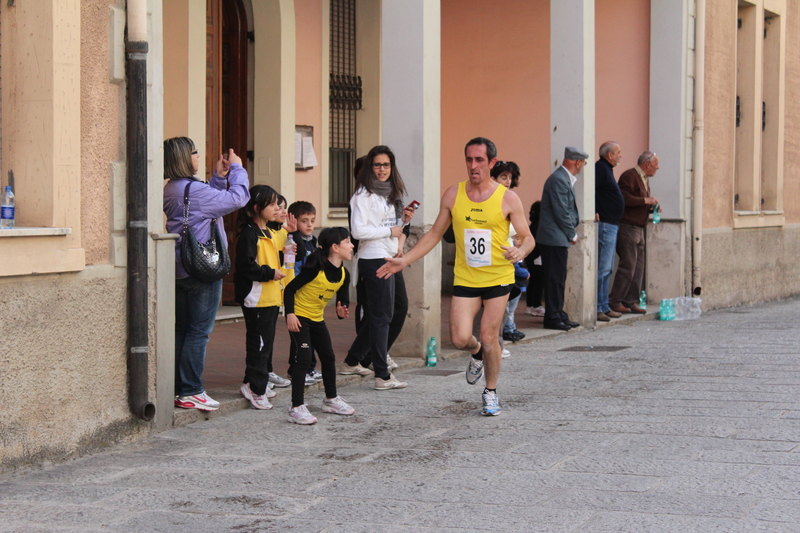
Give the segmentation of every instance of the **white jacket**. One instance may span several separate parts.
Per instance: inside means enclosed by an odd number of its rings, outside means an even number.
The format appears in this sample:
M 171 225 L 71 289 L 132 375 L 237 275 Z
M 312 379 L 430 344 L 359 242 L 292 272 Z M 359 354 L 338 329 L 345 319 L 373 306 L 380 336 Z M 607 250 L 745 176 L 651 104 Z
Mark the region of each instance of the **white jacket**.
M 396 255 L 398 248 L 398 238 L 391 236 L 391 228 L 402 224 L 402 219 L 397 218 L 395 207 L 389 204 L 385 197 L 370 193 L 363 188 L 359 188 L 350 200 L 351 212 L 351 231 L 354 238 L 359 240 L 358 259 L 380 259 Z

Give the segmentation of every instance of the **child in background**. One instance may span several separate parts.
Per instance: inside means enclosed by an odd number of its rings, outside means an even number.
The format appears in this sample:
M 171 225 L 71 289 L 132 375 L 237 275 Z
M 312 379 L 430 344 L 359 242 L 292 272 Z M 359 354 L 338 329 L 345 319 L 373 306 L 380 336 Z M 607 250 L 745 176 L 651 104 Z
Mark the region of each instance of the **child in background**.
M 509 300 L 507 306 L 507 317 L 503 329 L 503 339 L 508 340 L 519 332 L 515 324 L 514 315 L 520 299 L 521 295 L 525 293 L 528 279 L 530 275 L 523 262 L 519 261 L 514 263 L 515 275 L 515 286 L 511 293 L 512 297 L 516 292 L 516 296 Z M 522 245 L 521 241 L 516 234 L 512 238 L 513 246 L 518 247 Z
M 322 369 L 325 398 L 322 403 L 322 411 L 342 415 L 352 415 L 356 411 L 339 397 L 336 390 L 336 375 L 335 358 L 329 333 L 324 320 L 324 309 L 335 294 L 337 301 L 336 308 L 337 316 L 341 319 L 348 317 L 349 293 L 349 274 L 342 262 L 352 258 L 353 245 L 350 241 L 348 229 L 340 227 L 331 227 L 322 231 L 319 236 L 319 248 L 310 255 L 303 270 L 285 289 L 286 322 L 290 335 L 298 347 L 295 364 L 295 372 L 304 376 L 310 362 L 312 349 L 317 351 Z M 304 384 L 299 380 L 292 380 L 292 405 L 289 411 L 289 421 L 304 425 L 314 424 L 318 421 L 308 410 L 304 402 Z
M 256 185 L 250 189 L 250 200 L 239 213 L 240 231 L 237 243 L 236 268 L 234 276 L 235 299 L 242 307 L 246 328 L 246 372 L 239 392 L 256 408 L 265 410 L 273 408 L 268 399 L 275 396 L 270 386 L 269 372 L 279 308 L 281 304 L 280 282 L 286 275 L 280 268 L 278 247 L 267 225 L 275 220 L 279 210 L 277 192 L 267 185 Z
M 275 219 L 269 222 L 267 226 L 275 243 L 279 258 L 279 268 L 286 275 L 280 282 L 280 309 L 282 312 L 283 302 L 283 292 L 286 286 L 295 277 L 294 269 L 287 269 L 283 268 L 283 252 L 289 233 L 296 231 L 296 221 L 293 216 L 288 215 L 286 198 L 277 193 L 277 204 L 278 208 L 275 214 Z M 268 365 L 269 371 L 269 380 L 272 385 L 279 388 L 288 387 L 292 381 L 277 375 L 274 371 L 272 361 L 272 356 L 271 352 Z
M 289 206 L 288 211 L 297 221 L 297 230 L 292 235 L 297 247 L 295 263 L 295 276 L 299 275 L 308 258 L 317 248 L 317 239 L 313 234 L 317 209 L 308 201 L 297 201 Z M 322 380 L 322 375 L 316 368 L 316 358 L 312 349 L 310 366 L 305 378 L 305 386 L 312 385 Z M 291 378 L 296 358 L 297 347 L 292 337 L 290 345 L 289 364 L 288 373 Z
M 543 268 L 538 244 L 533 250 L 525 259 L 525 263 L 530 275 L 528 282 L 526 294 L 526 307 L 525 314 L 537 317 L 544 317 L 544 309 L 542 305 L 543 281 Z M 531 206 L 529 214 L 530 228 L 533 235 L 538 231 L 541 201 L 536 201 Z

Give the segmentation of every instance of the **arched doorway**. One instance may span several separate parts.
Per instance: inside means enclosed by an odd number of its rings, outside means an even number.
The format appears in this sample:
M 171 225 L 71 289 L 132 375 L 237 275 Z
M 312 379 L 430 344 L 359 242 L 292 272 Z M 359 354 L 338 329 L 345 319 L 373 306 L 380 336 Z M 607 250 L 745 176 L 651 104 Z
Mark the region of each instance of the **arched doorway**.
M 247 117 L 248 113 L 248 62 L 247 58 L 248 44 L 247 15 L 243 0 L 207 0 L 206 51 L 206 167 L 209 178 L 218 155 L 231 148 L 240 156 L 246 166 L 248 139 Z M 232 266 L 235 262 L 235 247 L 237 223 L 237 212 L 225 216 L 225 226 L 229 243 Z M 233 303 L 233 269 L 223 282 L 223 303 Z

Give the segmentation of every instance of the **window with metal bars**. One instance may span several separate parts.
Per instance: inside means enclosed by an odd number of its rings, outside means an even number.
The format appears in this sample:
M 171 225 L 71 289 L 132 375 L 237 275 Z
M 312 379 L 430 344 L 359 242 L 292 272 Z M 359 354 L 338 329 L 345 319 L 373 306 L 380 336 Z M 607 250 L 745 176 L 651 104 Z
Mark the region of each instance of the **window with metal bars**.
M 356 157 L 356 111 L 362 109 L 362 95 L 361 78 L 356 75 L 356 11 L 355 0 L 330 0 L 330 146 L 329 201 L 330 207 L 346 207 L 353 192 L 354 182 L 352 173 Z

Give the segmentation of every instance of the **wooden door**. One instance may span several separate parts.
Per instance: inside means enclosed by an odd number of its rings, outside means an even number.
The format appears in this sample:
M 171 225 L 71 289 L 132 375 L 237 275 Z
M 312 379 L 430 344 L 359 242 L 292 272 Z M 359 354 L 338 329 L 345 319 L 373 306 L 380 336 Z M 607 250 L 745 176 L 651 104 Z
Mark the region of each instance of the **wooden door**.
M 207 0 L 207 135 L 206 144 L 208 177 L 219 155 L 232 148 L 246 166 L 247 150 L 247 89 L 248 83 L 247 60 L 248 39 L 246 14 L 242 0 Z M 232 266 L 231 272 L 223 281 L 223 304 L 234 305 L 233 271 L 235 267 L 237 222 L 237 211 L 223 217 L 228 240 Z

